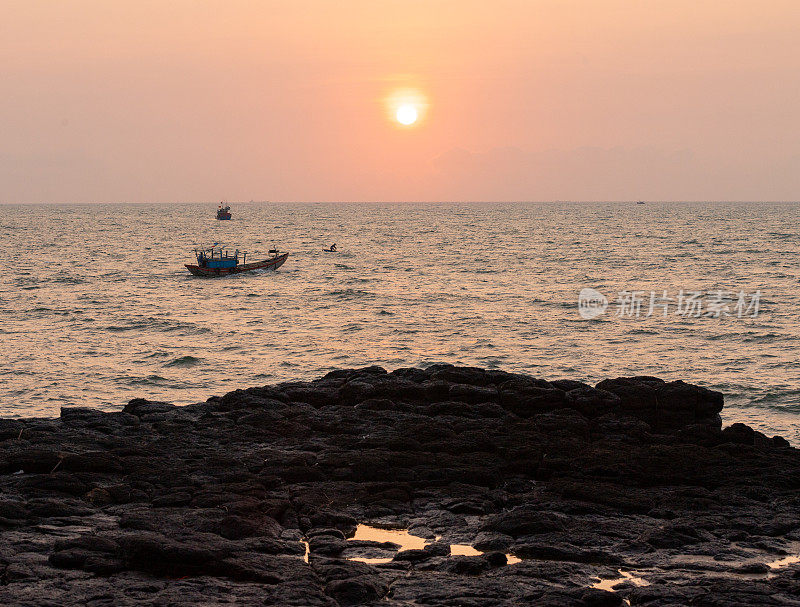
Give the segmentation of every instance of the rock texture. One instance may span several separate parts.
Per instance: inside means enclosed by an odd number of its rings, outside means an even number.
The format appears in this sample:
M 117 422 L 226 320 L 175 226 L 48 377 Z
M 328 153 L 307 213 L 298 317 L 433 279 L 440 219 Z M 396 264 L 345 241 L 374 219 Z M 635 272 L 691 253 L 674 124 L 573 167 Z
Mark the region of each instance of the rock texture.
M 722 394 L 687 384 L 643 377 L 606 380 L 594 387 L 573 381 L 549 381 L 497 371 L 439 365 L 424 369 L 399 369 L 390 373 L 379 367 L 336 371 L 310 383 L 288 383 L 237 391 L 186 407 L 135 399 L 119 414 L 65 407 L 59 419 L 0 420 L 0 603 L 12 605 L 254 604 L 334 607 L 338 605 L 562 606 L 667 605 L 800 605 L 800 480 L 800 453 L 783 439 L 767 437 L 740 424 L 721 429 Z M 426 548 L 399 553 L 394 543 L 348 540 L 361 523 L 403 528 L 430 541 Z M 484 553 L 474 556 L 451 554 L 450 544 L 468 544 Z M 385 558 L 377 565 L 350 559 L 365 555 Z

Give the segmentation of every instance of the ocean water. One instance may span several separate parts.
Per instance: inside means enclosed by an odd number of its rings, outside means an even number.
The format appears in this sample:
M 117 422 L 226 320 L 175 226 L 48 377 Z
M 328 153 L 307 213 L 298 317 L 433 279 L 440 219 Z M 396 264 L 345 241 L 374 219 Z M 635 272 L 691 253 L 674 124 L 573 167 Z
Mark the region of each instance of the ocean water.
M 726 395 L 725 423 L 740 421 L 800 444 L 800 206 L 791 204 L 609 203 L 489 204 L 234 204 L 232 221 L 216 221 L 214 204 L 116 205 L 0 205 L 0 225 L 6 269 L 0 278 L 0 417 L 57 416 L 61 405 L 79 405 L 119 411 L 130 398 L 142 397 L 186 404 L 241 388 L 293 379 L 310 380 L 334 368 L 379 364 L 389 368 L 447 362 L 522 372 L 547 379 L 568 378 L 594 382 L 613 376 L 648 375 L 684 380 L 720 390 Z M 192 278 L 184 268 L 195 245 L 215 242 L 246 250 L 253 261 L 274 245 L 291 255 L 281 270 L 216 279 Z M 677 313 L 679 291 L 723 292 L 720 317 L 705 315 L 713 296 L 703 295 L 700 317 Z M 606 312 L 588 321 L 578 314 L 578 293 L 592 287 L 610 300 Z M 642 302 L 638 317 L 619 302 L 621 291 L 636 291 Z M 671 298 L 648 314 L 651 291 Z M 741 291 L 751 310 L 740 318 L 736 306 Z M 321 250 L 335 241 L 340 252 L 332 255 Z M 760 291 L 758 315 L 753 317 L 755 292 Z

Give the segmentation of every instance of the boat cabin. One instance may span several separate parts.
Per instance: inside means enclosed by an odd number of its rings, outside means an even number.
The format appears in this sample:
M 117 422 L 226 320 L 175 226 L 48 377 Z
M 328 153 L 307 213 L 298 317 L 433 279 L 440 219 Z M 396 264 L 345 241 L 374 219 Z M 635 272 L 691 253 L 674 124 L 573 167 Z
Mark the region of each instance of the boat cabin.
M 232 254 L 225 248 L 212 247 L 207 249 L 195 249 L 195 254 L 198 262 L 198 266 L 202 268 L 233 268 L 239 265 L 239 251 L 238 249 Z M 243 253 L 243 262 L 246 255 L 246 253 Z
M 220 203 L 219 207 L 217 211 L 217 219 L 222 220 L 231 220 L 230 206 L 226 204 L 223 207 L 223 203 Z

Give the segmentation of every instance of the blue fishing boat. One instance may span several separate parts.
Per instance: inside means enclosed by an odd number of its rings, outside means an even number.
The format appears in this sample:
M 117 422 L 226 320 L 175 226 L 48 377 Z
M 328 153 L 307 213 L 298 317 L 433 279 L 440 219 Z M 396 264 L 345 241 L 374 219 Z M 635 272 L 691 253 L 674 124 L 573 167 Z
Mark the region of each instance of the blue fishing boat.
M 194 249 L 197 264 L 185 264 L 186 268 L 195 276 L 208 277 L 214 277 L 223 276 L 261 269 L 275 270 L 284 264 L 289 254 L 280 252 L 276 249 L 269 250 L 270 258 L 248 263 L 246 261 L 247 253 L 236 250 L 232 253 L 226 249 L 215 245 L 211 247 Z
M 226 204 L 224 207 L 222 203 L 220 203 L 217 213 L 216 218 L 219 220 L 231 220 L 230 206 Z

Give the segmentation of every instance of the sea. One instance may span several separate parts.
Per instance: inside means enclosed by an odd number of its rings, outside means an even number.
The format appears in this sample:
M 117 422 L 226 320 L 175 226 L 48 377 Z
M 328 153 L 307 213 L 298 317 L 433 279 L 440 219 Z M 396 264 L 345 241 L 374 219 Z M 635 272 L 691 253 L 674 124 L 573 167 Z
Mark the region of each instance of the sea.
M 389 369 L 445 362 L 518 372 L 550 380 L 566 378 L 595 383 L 606 378 L 644 375 L 683 380 L 721 391 L 725 396 L 724 423 L 744 422 L 769 435 L 779 434 L 800 446 L 800 205 L 787 203 L 394 203 L 293 204 L 233 203 L 231 221 L 215 220 L 216 203 L 170 204 L 0 205 L 0 226 L 6 270 L 0 274 L 0 417 L 58 416 L 61 406 L 81 406 L 116 411 L 136 397 L 188 404 L 236 389 L 291 380 L 312 380 L 333 369 L 379 365 Z M 212 279 L 192 277 L 183 265 L 193 261 L 193 248 L 217 244 L 247 252 L 247 261 L 265 258 L 272 247 L 291 254 L 283 268 Z M 581 291 L 590 303 L 579 308 Z M 336 242 L 338 253 L 322 251 Z

